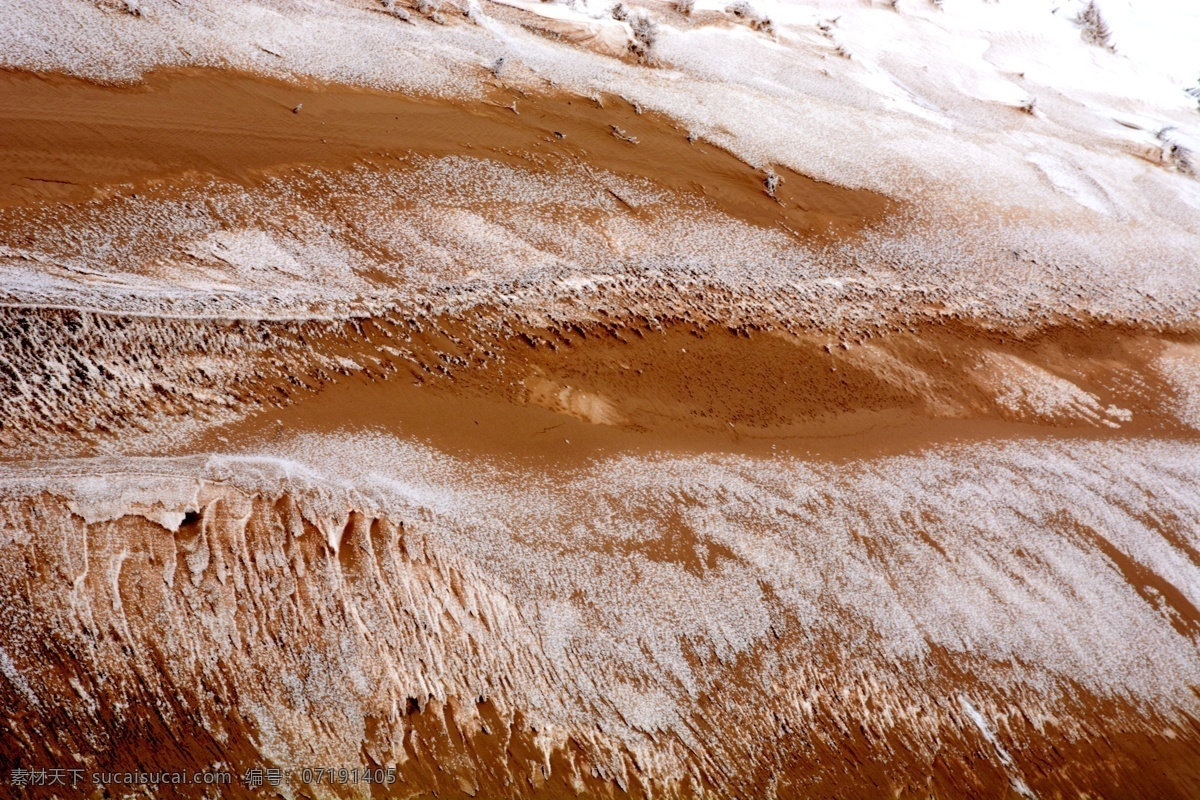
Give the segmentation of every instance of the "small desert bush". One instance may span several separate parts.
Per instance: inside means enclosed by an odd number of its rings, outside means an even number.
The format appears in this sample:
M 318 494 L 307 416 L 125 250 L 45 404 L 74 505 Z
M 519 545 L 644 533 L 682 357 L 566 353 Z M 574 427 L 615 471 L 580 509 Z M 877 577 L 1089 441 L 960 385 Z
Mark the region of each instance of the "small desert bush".
M 773 21 L 766 15 L 760 12 L 746 0 L 738 0 L 726 7 L 726 12 L 755 29 L 770 34 L 774 33 Z
M 1090 0 L 1078 16 L 1077 22 L 1081 27 L 1081 35 L 1085 42 L 1111 50 L 1113 49 L 1111 42 L 1111 31 L 1098 6 L 1094 0 Z

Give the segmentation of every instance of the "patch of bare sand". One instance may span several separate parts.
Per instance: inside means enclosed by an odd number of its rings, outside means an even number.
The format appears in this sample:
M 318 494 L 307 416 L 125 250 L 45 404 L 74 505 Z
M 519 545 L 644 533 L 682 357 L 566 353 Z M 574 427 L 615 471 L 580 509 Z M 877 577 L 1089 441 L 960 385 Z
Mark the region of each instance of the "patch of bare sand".
M 883 195 L 826 184 L 782 167 L 775 170 L 782 180 L 773 198 L 765 191 L 765 173 L 698 139 L 663 115 L 639 110 L 617 97 L 590 99 L 558 93 L 527 94 L 496 83 L 489 97 L 480 103 L 428 98 L 336 85 L 297 85 L 249 75 L 210 70 L 182 69 L 156 72 L 134 86 L 104 86 L 69 77 L 0 71 L 0 207 L 59 202 L 78 202 L 116 192 L 201 184 L 215 177 L 249 185 L 292 168 L 342 169 L 385 154 L 470 155 L 550 171 L 566 164 L 591 165 L 613 173 L 651 179 L 656 185 L 706 200 L 734 218 L 803 235 L 846 235 L 893 212 L 896 205 Z

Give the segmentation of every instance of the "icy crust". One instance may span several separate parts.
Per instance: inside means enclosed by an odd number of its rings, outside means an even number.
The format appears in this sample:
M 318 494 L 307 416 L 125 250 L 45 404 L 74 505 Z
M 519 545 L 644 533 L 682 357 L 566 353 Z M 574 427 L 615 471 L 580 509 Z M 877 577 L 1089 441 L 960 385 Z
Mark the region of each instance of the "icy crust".
M 937 216 L 917 206 L 832 243 L 819 244 L 733 218 L 703 199 L 584 165 L 567 165 L 552 173 L 465 157 L 430 158 L 402 155 L 345 172 L 308 171 L 268 180 L 255 189 L 220 183 L 66 206 L 8 210 L 0 215 L 6 243 L 0 241 L 0 302 L 13 305 L 67 306 L 170 316 L 282 316 L 371 314 L 399 301 L 455 305 L 457 296 L 499 304 L 516 295 L 552 297 L 569 287 L 585 289 L 619 277 L 648 286 L 662 279 L 754 294 L 766 289 L 803 295 L 838 294 L 849 284 L 878 294 L 880 305 L 857 308 L 855 314 L 885 313 L 915 291 L 971 314 L 1018 321 L 1036 317 L 1041 310 L 1170 322 L 1195 320 L 1200 309 L 1200 264 L 1191 233 L 1174 226 L 1147 230 L 1130 218 L 1083 231 L 1053 217 L 1014 225 L 982 217 L 957 225 L 951 238 Z M 839 317 L 846 297 L 840 296 L 820 313 Z
M 16 0 L 0 25 L 0 64 L 15 68 L 72 73 L 110 80 L 130 80 L 157 66 L 201 64 L 298 79 L 319 79 L 470 98 L 495 79 L 536 91 L 549 85 L 584 95 L 613 93 L 676 118 L 693 131 L 757 165 L 782 164 L 822 179 L 922 202 L 968 219 L 979 202 L 1032 215 L 1093 213 L 1163 225 L 1152 209 L 1164 199 L 1195 217 L 1196 200 L 1179 200 L 1196 168 L 1188 152 L 1200 146 L 1200 121 L 1187 91 L 1200 73 L 1200 58 L 1184 33 L 1200 24 L 1191 4 L 1156 0 L 1162 11 L 1122 9 L 1115 0 L 1099 5 L 1112 13 L 1111 48 L 1084 42 L 1078 17 L 1083 3 L 1039 0 L 872 3 L 844 0 L 810 3 L 704 4 L 690 17 L 657 2 L 615 13 L 610 2 L 522 3 L 516 18 L 511 5 L 462 1 L 432 4 L 405 23 L 374 2 L 182 4 L 142 1 L 139 16 L 114 12 L 88 0 Z M 641 62 L 594 51 L 597 24 L 645 50 Z M 653 35 L 632 30 L 640 17 L 653 21 Z M 553 21 L 552 38 L 538 35 L 539 20 Z M 582 28 L 577 38 L 562 28 L 573 20 Z
M 133 82 L 150 69 L 165 66 L 198 66 L 232 68 L 281 77 L 319 79 L 408 91 L 473 95 L 478 82 L 460 74 L 469 47 L 485 47 L 474 60 L 483 61 L 491 50 L 496 58 L 503 52 L 501 44 L 479 36 L 432 26 L 405 26 L 379 13 L 364 13 L 368 4 L 275 2 L 175 3 L 147 0 L 128 3 L 103 0 L 56 0 L 48 4 L 21 0 L 12 4 L 0 25 L 0 49 L 5 67 L 43 71 L 59 71 L 109 82 Z

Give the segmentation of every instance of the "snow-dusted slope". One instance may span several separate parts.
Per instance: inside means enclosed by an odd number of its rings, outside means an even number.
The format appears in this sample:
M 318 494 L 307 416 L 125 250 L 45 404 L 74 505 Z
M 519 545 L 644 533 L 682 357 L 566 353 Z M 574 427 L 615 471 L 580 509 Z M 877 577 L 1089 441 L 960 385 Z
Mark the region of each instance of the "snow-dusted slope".
M 1197 10 L 1184 4 L 1132 8 L 1115 2 L 1100 6 L 1111 30 L 1105 42 L 1089 43 L 1080 5 L 1032 0 L 871 3 L 853 0 L 814 4 L 762 3 L 751 10 L 700 3 L 686 16 L 663 2 L 617 13 L 601 3 L 447 4 L 433 22 L 415 11 L 406 23 L 372 3 L 139 3 L 137 16 L 78 0 L 22 2 L 11 3 L 0 24 L 0 60 L 14 68 L 62 71 L 104 80 L 130 81 L 158 67 L 194 65 L 230 68 L 298 80 L 319 79 L 463 98 L 479 98 L 496 82 L 528 92 L 565 91 L 591 96 L 618 95 L 642 108 L 662 111 L 697 138 L 715 143 L 764 170 L 784 166 L 825 181 L 877 191 L 907 204 L 883 245 L 852 260 L 900 270 L 950 262 L 1027 283 L 1014 249 L 1055 263 L 1098 292 L 1126 282 L 1151 291 L 1185 291 L 1197 284 L 1200 202 L 1194 153 L 1200 150 L 1200 112 L 1187 90 L 1200 81 L 1200 56 L 1186 33 L 1197 30 Z M 634 41 L 629 19 L 651 19 L 655 30 L 643 58 L 619 57 L 559 30 L 562 25 L 598 26 Z M 167 207 L 136 213 L 156 239 L 184 237 L 179 210 Z M 281 245 L 270 232 L 246 231 L 242 240 L 262 242 L 238 258 L 266 263 Z M 90 221 L 106 237 L 123 222 L 101 216 Z M 467 187 L 484 179 L 481 166 L 462 170 Z M 447 229 L 445 238 L 486 235 Z M 756 15 L 770 19 L 770 26 L 748 24 Z M 711 251 L 703 241 L 694 242 L 696 255 Z M 650 249 L 631 241 L 632 254 Z M 284 287 L 293 276 L 275 276 Z
M 112 772 L 281 769 L 279 786 L 225 785 L 222 796 L 1195 798 L 1200 783 L 1200 177 L 1200 6 L 1165 0 L 831 0 L 820 2 L 441 0 L 9 0 L 0 12 L 0 681 L 0 766 Z M 315 774 L 327 768 L 394 770 L 390 788 Z

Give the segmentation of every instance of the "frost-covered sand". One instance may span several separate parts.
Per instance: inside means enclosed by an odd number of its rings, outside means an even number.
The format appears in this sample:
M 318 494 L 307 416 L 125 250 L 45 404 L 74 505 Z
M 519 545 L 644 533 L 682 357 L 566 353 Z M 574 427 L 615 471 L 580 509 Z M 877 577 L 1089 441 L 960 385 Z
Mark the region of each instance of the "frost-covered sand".
M 752 2 L 224 2 L 13 0 L 0 15 L 0 698 L 0 767 L 107 770 L 286 768 L 280 787 L 225 786 L 221 796 L 348 797 L 1195 797 L 1200 790 L 1200 202 L 1200 13 L 1188 3 L 1027 0 Z M 305 784 L 304 767 L 396 768 L 393 786 Z M 213 796 L 195 785 L 151 795 Z

